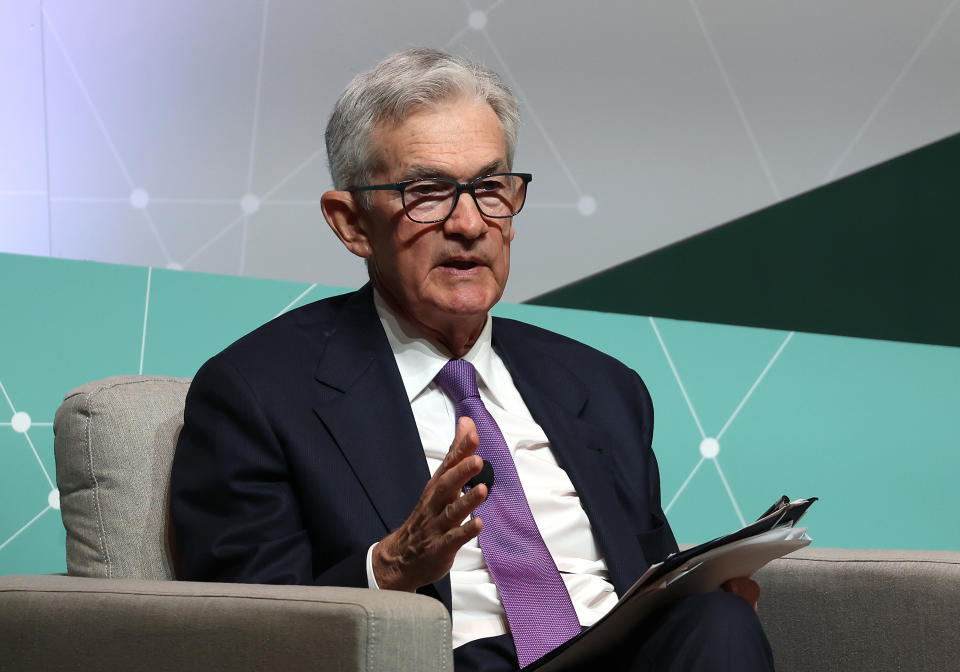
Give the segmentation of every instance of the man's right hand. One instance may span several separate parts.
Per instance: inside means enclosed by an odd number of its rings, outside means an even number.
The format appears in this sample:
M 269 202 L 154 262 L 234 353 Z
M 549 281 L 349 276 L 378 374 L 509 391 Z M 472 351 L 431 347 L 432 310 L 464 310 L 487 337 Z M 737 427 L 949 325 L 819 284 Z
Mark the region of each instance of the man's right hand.
M 374 574 L 379 588 L 410 591 L 439 580 L 450 571 L 456 552 L 466 543 L 479 535 L 482 528 L 482 520 L 476 517 L 462 523 L 487 497 L 488 491 L 486 484 L 474 486 L 466 495 L 461 493 L 468 480 L 482 470 L 482 459 L 475 454 L 479 444 L 479 438 L 473 420 L 463 416 L 458 422 L 454 441 L 440 466 L 428 482 L 414 510 L 401 526 L 383 539 L 373 549 L 372 561 Z

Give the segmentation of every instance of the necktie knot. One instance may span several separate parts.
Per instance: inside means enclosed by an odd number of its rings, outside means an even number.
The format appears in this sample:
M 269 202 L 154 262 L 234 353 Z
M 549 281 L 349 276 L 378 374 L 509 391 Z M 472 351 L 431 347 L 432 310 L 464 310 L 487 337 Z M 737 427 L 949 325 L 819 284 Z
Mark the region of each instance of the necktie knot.
M 468 397 L 479 395 L 476 379 L 476 370 L 470 362 L 461 359 L 449 360 L 434 379 L 441 388 L 457 403 Z

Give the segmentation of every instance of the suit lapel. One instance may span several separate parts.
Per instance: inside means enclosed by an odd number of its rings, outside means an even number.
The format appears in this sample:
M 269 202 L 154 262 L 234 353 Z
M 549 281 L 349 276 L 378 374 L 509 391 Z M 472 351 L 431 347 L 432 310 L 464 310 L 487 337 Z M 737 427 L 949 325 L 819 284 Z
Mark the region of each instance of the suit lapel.
M 623 505 L 617 499 L 617 488 L 605 450 L 616 443 L 615 437 L 605 429 L 589 422 L 582 417 L 589 395 L 585 383 L 560 361 L 548 355 L 526 339 L 516 335 L 508 323 L 495 319 L 493 336 L 495 346 L 510 372 L 519 391 L 534 418 L 546 434 L 561 466 L 565 469 L 581 500 L 607 564 L 611 579 L 618 593 L 622 593 L 643 570 L 646 564 L 635 536 L 629 532 L 636 526 L 625 515 Z
M 383 524 L 385 534 L 400 526 L 415 506 L 429 477 L 429 472 L 417 429 L 394 357 L 373 306 L 372 290 L 368 284 L 349 299 L 334 324 L 324 336 L 326 343 L 315 373 L 319 386 L 313 409 L 331 435 L 354 472 Z M 450 607 L 449 578 L 434 584 L 438 596 Z
M 371 290 L 368 285 L 351 297 L 332 330 L 314 376 L 321 384 L 314 410 L 326 426 L 356 474 L 387 530 L 392 530 L 400 525 L 415 505 L 429 474 L 419 437 L 394 358 L 373 307 Z

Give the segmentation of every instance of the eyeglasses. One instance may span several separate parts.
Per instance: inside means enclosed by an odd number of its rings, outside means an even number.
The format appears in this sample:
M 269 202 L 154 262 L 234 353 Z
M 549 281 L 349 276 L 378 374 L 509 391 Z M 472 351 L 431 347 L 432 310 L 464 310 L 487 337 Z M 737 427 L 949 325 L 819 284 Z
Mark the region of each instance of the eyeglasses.
M 532 173 L 499 173 L 480 177 L 468 183 L 461 183 L 449 178 L 430 178 L 409 180 L 395 183 L 354 187 L 348 189 L 352 191 L 371 191 L 380 190 L 400 192 L 404 211 L 408 218 L 417 223 L 429 224 L 445 222 L 456 208 L 461 193 L 469 192 L 482 216 L 493 218 L 509 218 L 519 213 L 524 205 L 527 185 L 532 179 Z

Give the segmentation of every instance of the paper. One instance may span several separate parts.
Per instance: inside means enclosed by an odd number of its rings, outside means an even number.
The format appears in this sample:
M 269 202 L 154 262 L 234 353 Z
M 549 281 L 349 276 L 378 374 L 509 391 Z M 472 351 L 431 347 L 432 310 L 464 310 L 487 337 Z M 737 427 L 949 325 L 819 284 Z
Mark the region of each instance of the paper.
M 787 525 L 712 547 L 658 577 L 663 563 L 652 566 L 621 598 L 611 611 L 590 628 L 545 658 L 543 663 L 533 665 L 529 669 L 539 672 L 561 672 L 579 669 L 628 637 L 637 624 L 658 609 L 687 595 L 718 590 L 725 581 L 739 577 L 749 577 L 772 560 L 809 545 L 810 539 L 805 535 L 806 529 Z

